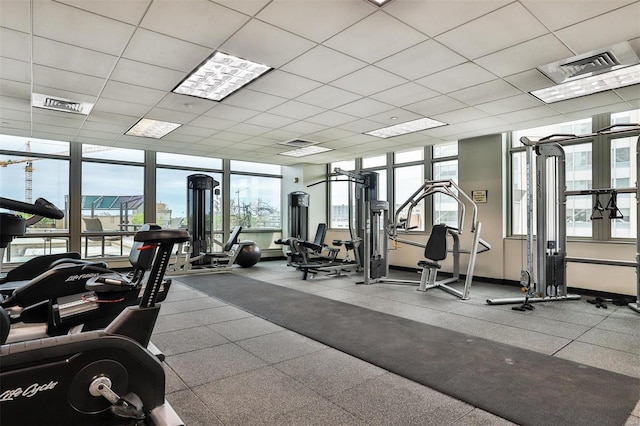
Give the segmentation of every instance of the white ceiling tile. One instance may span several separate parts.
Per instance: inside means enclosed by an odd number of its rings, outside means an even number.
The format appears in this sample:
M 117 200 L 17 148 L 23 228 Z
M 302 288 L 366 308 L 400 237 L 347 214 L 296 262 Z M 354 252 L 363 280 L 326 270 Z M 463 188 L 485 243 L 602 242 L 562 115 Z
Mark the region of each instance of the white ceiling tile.
M 330 86 L 325 85 L 296 98 L 298 101 L 324 108 L 334 108 L 361 98 L 361 96 L 347 91 Z
M 9 28 L 26 33 L 30 33 L 30 2 L 18 0 L 11 1 L 2 1 L 2 13 L 0 13 L 0 27 Z
M 96 103 L 96 96 L 95 96 L 73 92 L 66 90 L 61 90 L 48 87 L 33 85 L 33 92 L 37 93 L 46 94 L 51 96 L 64 98 L 73 100 L 79 102 L 83 102 Z
M 261 136 L 281 141 L 283 141 L 295 138 L 299 135 L 299 132 L 295 132 L 287 130 L 276 129 L 266 133 Z
M 507 122 L 496 117 L 484 117 L 480 119 L 468 120 L 455 124 L 459 127 L 464 130 L 478 130 L 497 127 L 498 126 L 503 126 L 508 124 Z
M 211 109 L 204 113 L 204 115 L 217 118 L 234 121 L 240 122 L 250 118 L 260 113 L 254 110 L 218 103 Z
M 434 40 L 428 40 L 396 54 L 376 63 L 377 66 L 408 79 L 413 80 L 448 68 L 465 62 L 465 58 L 456 53 Z
M 440 93 L 413 82 L 409 82 L 381 92 L 372 95 L 369 97 L 385 103 L 399 107 L 417 102 L 438 96 Z
M 583 118 L 606 113 L 611 112 L 616 112 L 629 110 L 629 104 L 625 102 L 621 102 L 613 104 L 605 104 L 591 108 L 586 108 L 578 111 L 568 112 L 564 115 L 570 120 L 575 120 Z
M 318 132 L 326 129 L 326 126 L 315 123 L 304 121 L 298 121 L 298 122 L 291 124 L 280 129 L 282 130 L 295 133 L 297 137 Z
M 520 4 L 515 2 L 445 33 L 435 39 L 468 58 L 476 58 L 542 35 L 547 32 L 546 28 Z
M 33 3 L 33 34 L 42 37 L 118 56 L 123 50 L 135 30 L 134 26 L 58 3 L 50 1 L 37 1 Z M 55 21 L 55 25 L 50 24 Z M 82 33 L 82 37 L 77 36 Z
M 640 99 L 640 84 L 635 84 L 637 85 L 628 86 L 620 89 L 616 89 L 615 92 L 623 99 L 627 101 L 638 99 Z
M 378 11 L 328 40 L 323 44 L 327 46 L 369 63 L 373 63 L 419 43 L 427 39 L 427 37 L 400 21 L 381 11 Z
M 87 122 L 94 122 L 107 124 L 118 125 L 129 128 L 138 121 L 138 117 L 134 116 L 119 114 L 110 113 L 102 111 L 99 111 L 94 108 L 91 112 L 87 118 Z
M 191 125 L 183 125 L 178 128 L 170 133 L 172 135 L 186 135 L 195 137 L 200 139 L 210 137 L 219 131 L 216 130 L 198 127 Z
M 113 69 L 118 58 L 114 56 L 50 40 L 44 39 L 40 37 L 33 37 L 33 63 L 55 68 L 103 78 L 107 78 Z
M 261 135 L 267 132 L 272 129 L 261 126 L 254 125 L 245 123 L 239 123 L 229 128 L 228 131 L 252 136 L 256 136 Z
M 408 82 L 406 80 L 374 66 L 370 66 L 334 81 L 330 85 L 365 96 L 371 95 Z
M 388 104 L 369 98 L 363 98 L 335 109 L 336 111 L 361 118 L 364 118 L 387 111 L 394 110 L 394 107 Z
M 373 6 L 360 0 L 343 0 L 329 4 L 325 1 L 313 0 L 298 1 L 294 2 L 290 0 L 274 0 L 257 15 L 258 19 L 316 42 L 320 43 L 359 21 L 377 9 Z
M 133 60 L 189 73 L 212 53 L 210 49 L 150 31 L 143 29 L 138 29 L 131 40 L 122 57 Z
M 145 114 L 145 118 L 183 124 L 189 123 L 198 117 L 197 114 L 193 114 L 171 110 L 155 107 L 149 111 Z
M 81 127 L 84 121 L 84 116 L 77 114 L 55 111 L 38 108 L 33 108 L 33 122 L 38 124 L 47 125 L 47 124 L 55 126 L 72 128 L 77 130 Z
M 526 94 L 522 94 L 511 97 L 476 105 L 477 108 L 492 115 L 496 115 L 531 108 L 544 105 L 543 103 L 531 95 Z
M 120 132 L 110 132 L 103 130 L 96 130 L 96 131 L 84 128 L 73 135 L 81 138 L 96 139 L 101 139 L 105 141 L 113 141 L 119 137 L 129 129 L 125 129 Z
M 301 55 L 285 65 L 282 69 L 289 72 L 321 82 L 327 83 L 366 66 L 368 64 L 364 62 L 323 46 L 319 45 Z
M 320 113 L 325 111 L 325 109 L 314 106 L 296 101 L 288 101 L 271 109 L 270 112 L 279 115 L 286 117 L 293 118 L 301 120 L 311 116 L 316 115 Z
M 480 84 L 475 86 L 450 93 L 449 96 L 469 105 L 474 105 L 491 101 L 517 95 L 522 92 L 503 80 L 495 80 L 490 82 Z
M 152 106 L 159 102 L 164 97 L 166 92 L 159 90 L 142 87 L 124 83 L 113 81 L 108 81 L 102 92 L 101 97 L 106 98 Z
M 245 24 L 250 18 L 245 15 L 206 0 L 190 0 L 186 3 L 173 0 L 154 0 L 141 23 L 140 27 L 214 49 L 218 48 L 225 40 Z
M 105 123 L 94 121 L 85 121 L 82 126 L 82 131 L 101 132 L 120 135 L 125 133 L 132 125 L 126 125 L 109 123 Z M 85 133 L 79 133 L 79 136 L 85 136 Z
M 479 119 L 488 117 L 488 114 L 475 108 L 468 107 L 463 109 L 448 112 L 442 114 L 432 115 L 431 118 L 449 124 L 454 124 L 463 123 L 467 121 Z
M 336 128 L 330 128 L 328 129 L 314 133 L 313 136 L 316 139 L 324 141 L 334 140 L 347 137 L 353 135 L 354 133 L 342 129 Z
M 0 80 L 0 92 L 3 96 L 17 98 L 27 99 L 31 100 L 31 88 L 29 84 L 21 82 L 5 80 Z
M 93 13 L 136 25 L 138 24 L 149 4 L 153 0 L 116 0 L 116 4 L 112 1 L 78 0 L 56 0 L 62 3 L 67 4 L 77 8 L 89 11 Z
M 194 119 L 188 123 L 189 125 L 208 129 L 221 130 L 225 130 L 237 124 L 237 121 L 227 120 L 219 118 L 204 116 L 204 115 Z
M 477 18 L 509 3 L 511 0 L 485 0 L 481 1 L 471 0 L 458 0 L 454 1 L 440 0 L 425 0 L 421 1 L 394 1 L 384 8 L 385 12 L 394 16 L 426 34 L 432 37 Z
M 195 97 L 172 93 L 168 93 L 157 103 L 156 107 L 199 115 L 205 113 L 216 105 L 216 102 Z M 164 95 L 166 92 L 162 92 Z
M 252 137 L 246 134 L 237 133 L 228 131 L 222 131 L 209 138 L 217 141 L 220 145 L 222 141 L 229 142 L 242 142 Z
M 265 127 L 270 129 L 282 127 L 292 123 L 296 121 L 295 119 L 267 113 L 262 113 L 255 116 L 244 121 L 244 123 Z
M 260 92 L 290 98 L 294 98 L 318 87 L 322 85 L 321 83 L 283 71 L 275 70 L 263 76 L 251 83 L 251 89 Z
M 542 118 L 555 116 L 559 113 L 550 107 L 545 105 L 517 111 L 510 112 L 498 115 L 497 117 L 511 123 L 517 123 L 527 121 L 536 120 Z
M 487 71 L 481 67 L 471 62 L 466 62 L 443 71 L 429 75 L 416 81 L 418 83 L 436 91 L 442 93 L 447 93 L 496 79 L 495 75 Z
M 630 5 L 560 30 L 555 33 L 559 38 L 578 54 L 581 54 L 596 49 L 636 38 L 640 36 L 640 3 L 636 2 Z
M 466 105 L 461 102 L 444 95 L 436 97 L 405 106 L 404 108 L 424 116 L 428 117 L 432 115 L 438 114 L 466 107 Z
M 142 117 L 146 113 L 150 106 L 121 101 L 101 98 L 96 101 L 93 111 L 98 112 L 102 112 L 132 116 Z
M 0 28 L 0 40 L 2 41 L 0 44 L 0 56 L 22 61 L 31 62 L 30 36 L 26 33 L 21 32 L 5 28 Z
M 358 118 L 351 115 L 345 114 L 339 112 L 333 111 L 327 111 L 320 114 L 307 118 L 307 121 L 324 125 L 329 126 L 335 126 L 357 120 Z
M 0 57 L 0 79 L 10 80 L 19 82 L 30 83 L 31 79 L 31 71 L 29 62 L 20 61 L 4 57 Z
M 505 77 L 504 79 L 513 85 L 526 92 L 530 92 L 539 89 L 549 87 L 555 84 L 555 83 L 539 71 L 536 69 L 531 70 Z
M 287 98 L 280 97 L 258 92 L 248 89 L 243 89 L 224 99 L 224 103 L 226 104 L 258 111 L 266 111 L 287 101 Z
M 243 1 L 233 0 L 215 0 L 215 2 L 229 8 L 240 12 L 250 16 L 254 16 L 256 14 L 268 4 L 272 0 L 247 0 Z
M 226 53 L 266 65 L 275 68 L 279 67 L 315 46 L 314 43 L 296 35 L 282 30 L 266 23 L 255 20 L 251 20 L 222 45 L 220 49 Z M 260 39 L 260 43 L 255 42 Z
M 546 26 L 553 31 L 566 27 L 599 15 L 615 8 L 621 7 L 636 0 L 617 0 L 595 1 L 572 0 L 552 1 L 530 0 L 520 0 L 523 5 Z
M 104 79 L 57 69 L 38 65 L 33 65 L 33 83 L 40 86 L 56 88 L 66 91 L 81 93 L 88 95 L 97 96 L 100 92 L 105 82 Z
M 110 79 L 135 85 L 168 91 L 173 89 L 184 79 L 185 73 L 144 63 L 122 58 L 121 58 L 114 69 Z
M 31 104 L 30 99 L 17 98 L 6 96 L 0 96 L 0 109 L 5 112 L 8 110 L 27 112 L 30 113 L 31 109 Z
M 388 110 L 382 113 L 371 115 L 368 118 L 371 120 L 382 123 L 388 125 L 394 125 L 418 119 L 424 117 L 420 115 L 400 108 L 393 108 L 395 109 Z
M 339 128 L 356 133 L 362 133 L 377 129 L 385 126 L 380 123 L 365 119 L 361 119 L 354 121 L 338 126 Z M 373 138 L 372 136 L 368 139 Z
M 552 108 L 562 113 L 569 113 L 577 111 L 582 111 L 593 108 L 598 108 L 602 106 L 610 105 L 619 103 L 621 100 L 614 91 L 609 91 L 572 99 L 551 104 Z
M 475 60 L 476 63 L 497 75 L 502 77 L 521 72 L 564 59 L 573 56 L 572 52 L 554 36 L 549 34 L 494 53 Z

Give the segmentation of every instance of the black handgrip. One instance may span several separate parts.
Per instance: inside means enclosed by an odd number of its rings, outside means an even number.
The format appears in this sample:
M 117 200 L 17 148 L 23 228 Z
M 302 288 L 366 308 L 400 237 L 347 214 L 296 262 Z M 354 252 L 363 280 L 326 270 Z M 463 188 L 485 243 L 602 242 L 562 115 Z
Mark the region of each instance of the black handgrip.
M 53 204 L 43 198 L 39 198 L 32 204 L 17 201 L 6 198 L 0 197 L 0 208 L 41 216 L 53 219 L 62 219 L 64 216 L 64 212 L 60 210 Z

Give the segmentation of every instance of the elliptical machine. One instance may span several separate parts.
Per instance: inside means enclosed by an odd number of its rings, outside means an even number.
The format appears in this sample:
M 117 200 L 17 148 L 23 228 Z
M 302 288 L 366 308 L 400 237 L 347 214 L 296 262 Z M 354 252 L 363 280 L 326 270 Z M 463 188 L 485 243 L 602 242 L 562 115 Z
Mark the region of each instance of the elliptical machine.
M 164 399 L 165 377 L 162 363 L 147 349 L 160 307 L 157 303 L 159 292 L 174 244 L 188 241 L 189 236 L 186 230 L 150 230 L 137 232 L 133 239 L 143 244 L 143 249 L 156 249 L 155 255 L 145 289 L 138 306 L 126 308 L 106 329 L 5 345 L 0 346 L 0 423 L 4 425 L 37 424 L 41 425 L 64 424 L 116 424 L 124 421 L 139 424 L 149 419 L 156 425 L 182 425 L 183 423 Z M 25 229 L 24 220 L 17 216 L 0 212 L 0 249 L 4 248 L 12 238 L 23 234 Z M 57 218 L 56 208 L 49 204 L 33 206 L 15 201 L 15 210 Z M 9 321 L 5 313 L 0 308 L 0 321 Z

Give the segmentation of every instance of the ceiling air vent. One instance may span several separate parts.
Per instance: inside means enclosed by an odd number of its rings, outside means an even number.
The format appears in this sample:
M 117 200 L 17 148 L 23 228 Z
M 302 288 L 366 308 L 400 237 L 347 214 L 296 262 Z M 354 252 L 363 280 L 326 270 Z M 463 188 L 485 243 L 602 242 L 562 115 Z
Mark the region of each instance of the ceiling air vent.
M 609 47 L 589 52 L 539 67 L 540 70 L 557 84 L 607 72 L 620 68 L 639 63 L 638 58 L 628 42 L 623 42 Z
M 32 93 L 32 106 L 34 107 L 58 111 L 77 114 L 88 115 L 95 104 L 85 102 L 81 102 L 37 93 Z
M 318 142 L 309 141 L 298 139 L 282 142 L 279 144 L 292 147 L 299 148 L 304 148 L 313 145 L 317 144 Z

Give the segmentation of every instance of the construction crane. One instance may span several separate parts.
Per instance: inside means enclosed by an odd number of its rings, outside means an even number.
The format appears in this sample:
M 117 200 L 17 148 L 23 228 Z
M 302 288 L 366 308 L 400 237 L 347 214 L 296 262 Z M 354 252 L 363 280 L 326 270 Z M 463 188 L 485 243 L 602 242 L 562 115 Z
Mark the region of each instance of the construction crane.
M 25 202 L 32 203 L 33 173 L 33 162 L 43 158 L 25 158 L 18 160 L 0 160 L 0 167 L 6 167 L 12 164 L 26 163 L 24 168 L 25 172 Z M 89 147 L 83 148 L 83 154 L 94 152 L 107 151 L 115 148 L 112 147 L 98 146 Z M 31 151 L 30 141 L 27 140 L 25 149 L 28 155 Z M 69 155 L 69 151 L 56 153 L 56 155 Z

